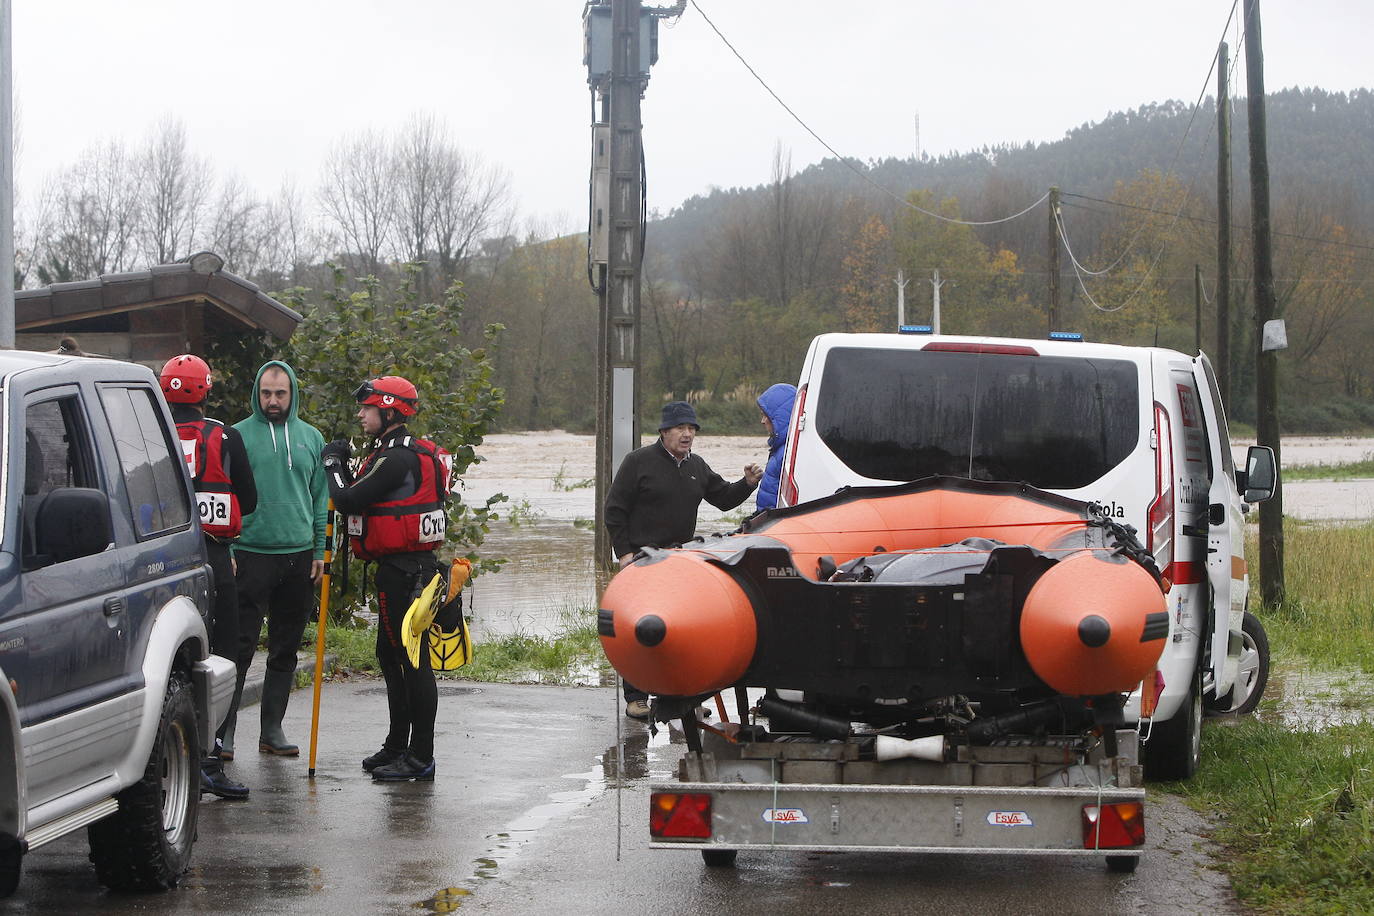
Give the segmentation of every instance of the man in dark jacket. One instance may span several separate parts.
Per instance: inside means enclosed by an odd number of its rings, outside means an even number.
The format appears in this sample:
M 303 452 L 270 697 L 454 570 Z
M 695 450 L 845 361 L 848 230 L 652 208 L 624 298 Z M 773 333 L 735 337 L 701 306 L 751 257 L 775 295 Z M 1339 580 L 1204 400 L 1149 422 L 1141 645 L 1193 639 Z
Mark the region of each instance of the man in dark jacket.
M 620 568 L 627 566 L 641 548 L 677 546 L 695 537 L 698 507 L 703 499 L 722 511 L 741 505 L 753 491 L 763 474 L 758 465 L 751 463 L 744 468 L 744 477 L 730 484 L 690 449 L 700 428 L 693 406 L 684 401 L 673 401 L 663 407 L 658 441 L 627 454 L 613 480 L 605 505 L 605 521 Z M 648 694 L 625 681 L 626 716 L 645 720 L 649 715 Z

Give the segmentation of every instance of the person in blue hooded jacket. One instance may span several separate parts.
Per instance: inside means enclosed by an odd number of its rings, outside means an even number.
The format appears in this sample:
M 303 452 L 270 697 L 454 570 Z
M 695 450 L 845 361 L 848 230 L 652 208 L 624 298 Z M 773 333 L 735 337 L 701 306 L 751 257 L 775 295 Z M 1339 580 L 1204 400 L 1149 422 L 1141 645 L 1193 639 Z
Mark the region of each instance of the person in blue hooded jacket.
M 769 454 L 763 476 L 759 485 L 756 497 L 756 510 L 765 510 L 775 508 L 777 504 L 785 444 L 797 391 L 796 387 L 790 384 L 781 383 L 770 386 L 758 397 L 757 402 L 761 412 L 761 422 L 767 430 Z

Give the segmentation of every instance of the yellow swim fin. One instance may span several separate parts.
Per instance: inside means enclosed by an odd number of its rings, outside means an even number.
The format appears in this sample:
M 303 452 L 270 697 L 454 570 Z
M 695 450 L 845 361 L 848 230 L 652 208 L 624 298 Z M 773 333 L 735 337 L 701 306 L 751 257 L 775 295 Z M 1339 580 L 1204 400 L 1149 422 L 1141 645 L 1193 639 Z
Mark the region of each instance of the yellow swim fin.
M 423 635 L 430 627 L 439 606 L 440 587 L 443 581 L 442 575 L 436 573 L 431 580 L 412 603 L 406 612 L 401 630 L 402 641 L 412 667 L 419 668 L 420 662 L 420 652 Z

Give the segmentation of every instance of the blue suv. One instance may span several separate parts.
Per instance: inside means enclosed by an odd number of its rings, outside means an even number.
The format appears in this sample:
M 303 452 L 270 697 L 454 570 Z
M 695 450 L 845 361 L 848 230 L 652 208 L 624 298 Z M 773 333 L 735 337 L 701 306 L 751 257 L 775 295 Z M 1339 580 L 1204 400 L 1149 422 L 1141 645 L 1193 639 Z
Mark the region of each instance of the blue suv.
M 199 798 L 199 765 L 228 706 L 235 680 L 233 663 L 210 653 L 205 616 L 211 605 L 212 578 L 205 557 L 194 496 L 181 456 L 176 430 L 151 370 L 127 362 L 12 351 L 0 353 L 0 518 L 4 529 L 0 551 L 0 896 L 14 893 L 25 854 L 75 830 L 86 828 L 97 878 L 112 889 L 137 890 L 172 887 L 188 866 L 195 837 Z

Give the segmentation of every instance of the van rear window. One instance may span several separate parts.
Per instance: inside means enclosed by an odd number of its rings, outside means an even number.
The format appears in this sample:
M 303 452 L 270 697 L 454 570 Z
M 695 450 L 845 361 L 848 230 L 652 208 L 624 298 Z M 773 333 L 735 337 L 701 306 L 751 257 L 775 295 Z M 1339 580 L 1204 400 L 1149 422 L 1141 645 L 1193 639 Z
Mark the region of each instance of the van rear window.
M 978 479 L 1026 482 L 1044 489 L 1076 489 L 1096 481 L 1134 450 L 1139 436 L 1138 368 L 1131 360 L 862 348 L 835 348 L 828 352 L 816 410 L 816 428 L 824 444 L 855 473 L 877 480 L 906 481 L 937 474 Z

